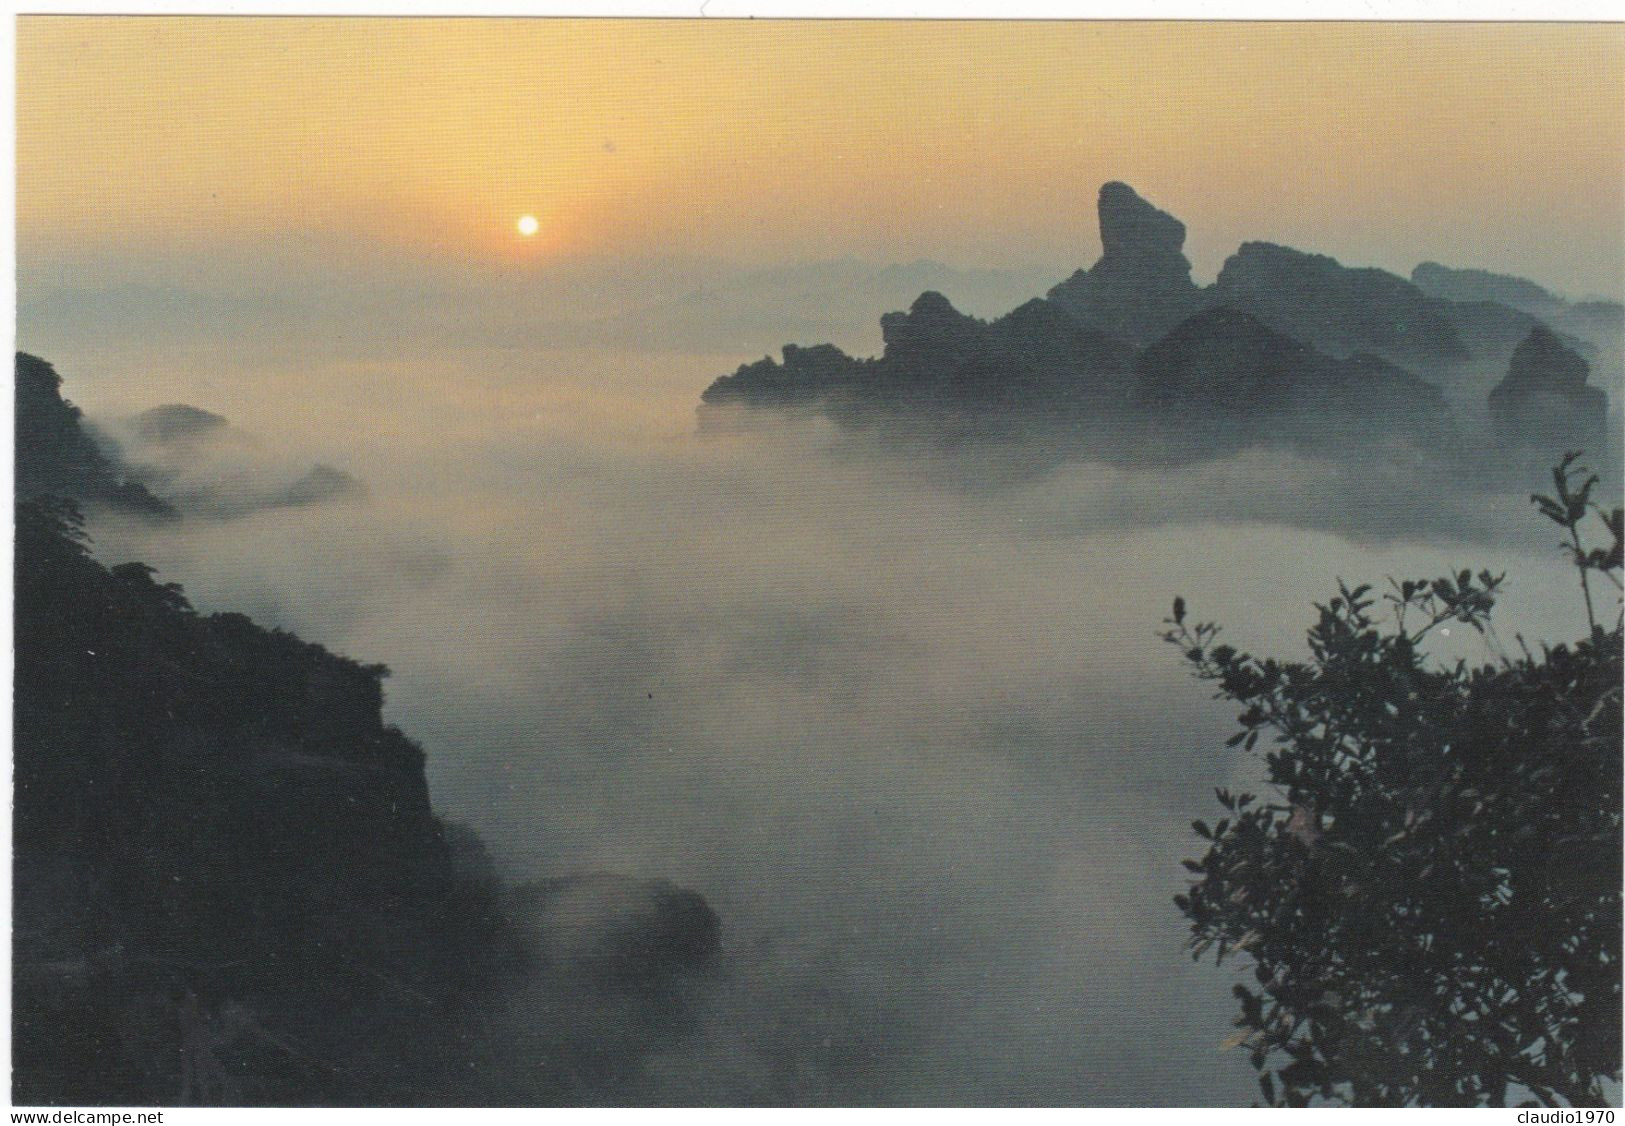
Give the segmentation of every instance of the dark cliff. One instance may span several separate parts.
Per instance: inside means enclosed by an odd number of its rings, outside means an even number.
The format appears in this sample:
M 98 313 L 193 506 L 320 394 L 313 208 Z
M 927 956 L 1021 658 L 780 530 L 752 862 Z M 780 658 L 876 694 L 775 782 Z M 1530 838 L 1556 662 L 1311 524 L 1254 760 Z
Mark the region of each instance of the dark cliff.
M 45 485 L 93 495 L 112 478 L 48 364 L 20 356 L 19 424 L 33 475 L 17 497 L 15 541 L 13 1103 L 34 1104 L 470 1105 L 578 1101 L 634 1066 L 636 1053 L 685 1027 L 683 980 L 709 968 L 719 949 L 720 922 L 699 895 L 664 884 L 597 876 L 620 900 L 575 896 L 572 919 L 610 936 L 578 963 L 552 964 L 563 916 L 537 921 L 533 886 L 504 889 L 478 838 L 432 811 L 422 748 L 383 720 L 385 667 L 357 662 L 234 613 L 203 613 L 140 562 L 109 566 L 95 558 L 78 503 Z M 644 1012 L 638 1038 L 609 1047 L 572 1028 L 571 1009 L 587 1010 L 607 994 Z M 550 903 L 577 885 L 557 880 L 544 885 Z M 538 1040 L 551 1045 L 547 1061 L 523 1057 Z M 38 466 L 79 468 L 47 477 Z M 607 1060 L 603 1078 L 587 1064 Z
M 16 419 L 15 486 L 18 497 L 50 495 L 68 496 L 89 504 L 110 506 L 156 518 L 173 518 L 174 510 L 140 484 L 128 479 L 122 467 L 98 445 L 86 427 L 80 409 L 61 395 L 62 377 L 44 360 L 20 351 L 15 358 L 15 415 Z
M 200 1101 L 411 1102 L 446 1073 L 431 1053 L 457 1023 L 460 1000 L 474 993 L 496 926 L 496 902 L 459 881 L 429 800 L 420 748 L 380 719 L 382 667 L 358 664 L 234 614 L 202 615 L 140 563 L 106 568 L 89 555 L 76 511 L 67 503 L 34 499 L 18 507 L 16 571 L 14 1098 L 20 1102 L 174 1102 L 178 1091 Z

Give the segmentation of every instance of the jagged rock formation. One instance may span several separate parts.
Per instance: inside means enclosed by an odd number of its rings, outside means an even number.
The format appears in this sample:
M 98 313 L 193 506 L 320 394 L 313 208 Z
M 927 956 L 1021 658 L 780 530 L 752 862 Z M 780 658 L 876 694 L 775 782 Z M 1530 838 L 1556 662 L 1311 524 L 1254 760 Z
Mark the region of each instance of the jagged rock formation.
M 1097 211 L 1103 255 L 1088 271 L 1079 271 L 1049 291 L 1049 299 L 1084 322 L 1135 344 L 1148 344 L 1202 305 L 1201 293 L 1190 277 L 1191 267 L 1183 252 L 1186 229 L 1181 221 L 1147 202 L 1125 183 L 1111 181 L 1100 188 Z
M 908 312 L 890 312 L 880 318 L 884 348 L 883 358 L 895 369 L 927 380 L 948 378 L 975 350 L 984 335 L 986 323 L 958 312 L 942 294 L 928 290 L 915 301 Z
M 1222 307 L 1199 311 L 1142 352 L 1079 323 L 1056 302 L 1036 298 L 989 325 L 958 313 L 940 294 L 927 293 L 908 311 L 883 318 L 886 351 L 880 359 L 856 360 L 827 345 L 813 350 L 787 346 L 782 364 L 765 358 L 713 383 L 703 396 L 706 407 L 733 405 L 821 410 L 844 422 L 871 424 L 895 420 L 1004 434 L 1070 433 L 1101 454 L 1132 452 L 1134 431 L 1182 429 L 1193 450 L 1233 448 L 1238 441 L 1348 443 L 1371 437 L 1371 426 L 1438 445 L 1454 440 L 1449 411 L 1435 386 L 1382 359 L 1365 353 L 1339 360 L 1274 330 L 1249 314 Z
M 1295 441 L 1362 440 L 1373 426 L 1435 442 L 1448 440 L 1452 429 L 1447 405 L 1435 386 L 1377 357 L 1362 354 L 1346 359 L 1336 359 L 1275 331 L 1247 313 L 1221 307 L 1196 314 L 1142 353 L 1135 365 L 1138 399 L 1163 425 L 1217 425 L 1227 432 L 1246 434 L 1258 440 Z
M 782 364 L 768 357 L 715 381 L 703 395 L 702 425 L 713 417 L 707 409 L 728 404 L 817 411 L 850 425 L 885 424 L 899 431 L 932 428 L 949 437 L 1014 437 L 1105 457 L 1150 456 L 1145 437 L 1182 426 L 1194 456 L 1234 448 L 1237 442 L 1289 441 L 1348 452 L 1371 440 L 1399 434 L 1434 454 L 1463 449 L 1437 379 L 1459 396 L 1483 394 L 1472 382 L 1534 333 L 1566 350 L 1618 350 L 1625 314 L 1609 303 L 1573 307 L 1523 279 L 1423 264 L 1412 282 L 1382 269 L 1346 267 L 1332 258 L 1265 242 L 1246 242 L 1228 259 L 1212 287 L 1196 287 L 1183 251 L 1185 226 L 1120 182 L 1110 182 L 1098 195 L 1103 256 L 1093 265 L 992 323 L 960 314 L 941 293 L 925 292 L 908 311 L 883 316 L 884 354 L 877 359 L 855 359 L 830 346 L 785 348 Z M 1497 399 L 1505 433 L 1530 430 L 1529 412 L 1510 404 L 1530 396 L 1515 380 Z M 1584 341 L 1552 332 L 1529 312 L 1508 302 L 1536 308 L 1552 304 Z M 1577 400 L 1573 411 L 1542 407 L 1540 417 L 1598 415 L 1594 389 L 1557 393 Z
M 1506 376 L 1489 394 L 1490 415 L 1497 434 L 1506 439 L 1543 445 L 1598 449 L 1607 438 L 1607 394 L 1587 384 L 1589 364 L 1544 326 L 1537 326 L 1514 351 Z
M 1132 432 L 1181 430 L 1193 448 L 1232 448 L 1239 441 L 1350 445 L 1375 433 L 1408 435 L 1436 447 L 1454 440 L 1450 413 L 1437 387 L 1382 359 L 1365 353 L 1337 359 L 1272 329 L 1250 314 L 1219 306 L 1187 318 L 1137 356 L 1130 346 L 1081 325 L 1054 302 L 1035 299 L 989 325 L 960 314 L 939 294 L 926 294 L 907 312 L 885 317 L 886 354 L 876 360 L 855 360 L 832 348 L 786 348 L 783 365 L 766 358 L 714 383 L 703 398 L 707 405 L 794 406 L 824 410 L 840 421 L 873 423 L 901 416 L 910 423 L 951 421 L 960 434 L 978 417 L 989 434 L 1001 433 L 990 419 L 1019 420 L 1020 431 L 1034 437 L 1057 428 L 1086 439 L 1097 453 L 1135 449 Z
M 878 359 L 853 359 L 829 344 L 807 349 L 787 344 L 780 364 L 767 357 L 715 381 L 701 397 L 707 406 L 800 407 L 826 410 L 853 421 L 890 409 L 954 413 L 1012 410 L 1058 417 L 1128 402 L 1127 372 L 1133 348 L 1079 323 L 1053 302 L 1035 299 L 990 324 L 959 313 L 943 295 L 927 291 L 905 312 L 887 313 L 881 320 L 885 350 Z
M 124 469 L 98 445 L 86 428 L 79 408 L 61 396 L 62 378 L 47 361 L 20 351 L 15 357 L 16 435 L 15 486 L 18 497 L 61 496 L 92 504 L 104 505 L 154 518 L 169 518 L 176 515 L 172 507 L 126 476 Z
M 1502 354 L 1533 327 L 1534 318 L 1515 303 L 1491 296 L 1507 287 L 1493 285 L 1465 286 L 1462 299 L 1448 301 L 1380 268 L 1348 268 L 1331 258 L 1265 242 L 1246 242 L 1226 263 L 1214 285 L 1202 290 L 1193 283 L 1183 249 L 1186 228 L 1177 218 L 1152 206 L 1126 185 L 1114 182 L 1100 189 L 1099 218 L 1104 254 L 1089 271 L 1080 271 L 1050 291 L 1049 298 L 1083 321 L 1139 345 L 1147 345 L 1203 307 L 1222 305 L 1250 313 L 1274 329 L 1339 358 L 1367 351 L 1405 365 L 1458 362 L 1481 350 Z M 1438 281 L 1438 271 L 1423 269 L 1422 277 Z
M 732 405 L 781 409 L 822 407 L 849 397 L 849 384 L 872 364 L 849 356 L 833 345 L 824 344 L 808 348 L 788 344 L 783 347 L 782 364 L 769 357 L 742 366 L 733 374 L 719 377 L 702 393 L 702 405 L 713 407 Z M 851 389 L 851 396 L 860 393 Z
M 1373 352 L 1399 362 L 1434 362 L 1466 359 L 1469 353 L 1443 306 L 1405 279 L 1377 268 L 1347 268 L 1331 258 L 1265 242 L 1247 242 L 1227 260 L 1209 296 L 1215 302 L 1249 313 L 1270 327 L 1336 357 L 1347 357 L 1359 352 Z

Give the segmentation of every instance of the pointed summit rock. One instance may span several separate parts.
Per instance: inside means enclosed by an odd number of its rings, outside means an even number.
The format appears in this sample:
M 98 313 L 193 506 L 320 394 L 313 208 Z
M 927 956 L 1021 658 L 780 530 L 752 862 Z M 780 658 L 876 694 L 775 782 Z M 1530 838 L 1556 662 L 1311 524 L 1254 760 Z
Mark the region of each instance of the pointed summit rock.
M 1585 359 L 1558 339 L 1556 335 L 1543 325 L 1536 325 L 1512 355 L 1507 376 L 1500 389 L 1524 387 L 1545 389 L 1567 394 L 1577 394 L 1583 390 L 1589 375 L 1589 365 Z
M 1180 220 L 1149 203 L 1126 183 L 1115 181 L 1104 184 L 1100 190 L 1097 208 L 1104 257 L 1108 259 L 1157 258 L 1184 263 L 1187 276 L 1190 267 L 1181 254 L 1187 229 Z
M 1605 442 L 1607 426 L 1607 394 L 1587 384 L 1590 364 L 1543 325 L 1537 325 L 1514 351 L 1505 378 L 1488 395 L 1492 423 L 1499 437 L 1523 441 L 1596 447 Z
M 1048 298 L 1074 316 L 1113 335 L 1141 345 L 1154 340 L 1201 307 L 1200 291 L 1190 278 L 1190 264 L 1182 252 L 1186 229 L 1181 220 L 1149 203 L 1128 184 L 1114 181 L 1101 186 L 1097 207 L 1103 255 L 1087 272 L 1081 270 L 1049 291 Z

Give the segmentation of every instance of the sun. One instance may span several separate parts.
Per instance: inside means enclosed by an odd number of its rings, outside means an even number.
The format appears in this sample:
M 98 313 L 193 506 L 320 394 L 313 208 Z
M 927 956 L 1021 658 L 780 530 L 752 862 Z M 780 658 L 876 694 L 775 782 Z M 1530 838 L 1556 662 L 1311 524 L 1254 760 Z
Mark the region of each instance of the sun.
M 538 231 L 540 226 L 539 222 L 535 216 L 527 214 L 520 217 L 517 222 L 517 229 L 521 235 L 528 238 L 534 236 Z

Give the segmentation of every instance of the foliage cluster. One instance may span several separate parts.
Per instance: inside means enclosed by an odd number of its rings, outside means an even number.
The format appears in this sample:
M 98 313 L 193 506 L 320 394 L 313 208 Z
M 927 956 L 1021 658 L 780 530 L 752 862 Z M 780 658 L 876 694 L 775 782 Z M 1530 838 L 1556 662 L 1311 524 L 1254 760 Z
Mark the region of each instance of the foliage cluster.
M 1589 629 L 1577 642 L 1506 652 L 1490 622 L 1502 578 L 1485 572 L 1391 582 L 1386 592 L 1344 587 L 1317 610 L 1306 662 L 1256 658 L 1218 642 L 1216 625 L 1191 622 L 1178 599 L 1163 632 L 1200 678 L 1242 709 L 1230 745 L 1262 749 L 1265 795 L 1219 791 L 1220 819 L 1192 825 L 1209 847 L 1186 865 L 1194 880 L 1175 902 L 1189 920 L 1194 957 L 1245 955 L 1252 980 L 1233 987 L 1240 1006 L 1231 1043 L 1248 1051 L 1266 1102 L 1281 1105 L 1503 1105 L 1509 1100 L 1579 1106 L 1603 1103 L 1621 1062 L 1621 624 L 1600 624 L 1593 579 L 1620 585 L 1622 513 L 1594 502 L 1596 483 L 1570 453 L 1554 471 L 1554 493 L 1532 499 L 1565 533 L 1564 547 L 1579 572 Z M 1433 661 L 1423 640 L 1454 623 L 1482 634 L 1491 658 L 1480 665 Z M 1608 547 L 1587 547 L 1583 529 L 1598 524 L 1612 537 Z

